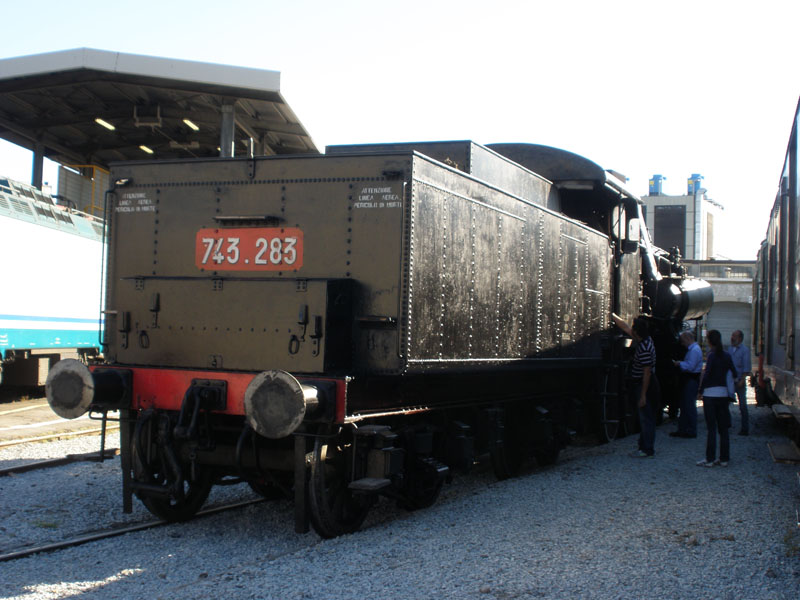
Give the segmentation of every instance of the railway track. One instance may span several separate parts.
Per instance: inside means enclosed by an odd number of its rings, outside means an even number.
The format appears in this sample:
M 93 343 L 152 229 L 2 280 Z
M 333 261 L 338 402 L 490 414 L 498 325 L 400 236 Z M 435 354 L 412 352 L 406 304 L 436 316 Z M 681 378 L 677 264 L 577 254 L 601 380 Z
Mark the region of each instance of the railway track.
M 12 550 L 0 553 L 0 563 L 8 562 L 40 554 L 44 554 L 141 531 L 153 529 L 171 524 L 163 520 L 152 520 L 118 527 L 111 527 L 98 531 L 82 532 L 63 540 L 32 545 L 25 545 Z M 597 445 L 588 436 L 575 439 L 576 444 L 567 447 L 562 454 L 562 463 L 567 464 L 578 458 L 612 451 L 610 445 Z M 212 507 L 198 512 L 194 518 L 201 518 L 239 509 L 267 501 L 263 498 L 255 498 Z M 94 452 L 83 455 L 74 455 L 61 459 L 55 459 L 33 463 L 15 468 L 29 470 L 67 465 L 67 458 L 73 460 L 97 460 L 99 453 Z M 476 466 L 475 472 L 484 471 L 489 474 L 490 468 L 487 462 Z M 529 475 L 539 467 L 529 466 L 522 471 L 522 477 Z M 457 495 L 469 493 L 469 486 L 459 489 L 451 490 Z M 118 449 L 108 449 L 107 453 L 111 458 L 118 453 Z
M 85 417 L 71 421 L 58 418 L 52 413 L 46 400 L 28 400 L 23 397 L 14 397 L 12 402 L 0 402 L 0 448 L 11 447 L 21 444 L 33 442 L 45 442 L 53 440 L 68 439 L 84 436 L 102 434 L 103 426 L 92 427 L 92 421 L 98 422 L 102 419 Z M 120 428 L 112 418 L 106 424 L 106 433 L 116 431 Z
M 0 562 L 6 562 L 23 558 L 42 553 L 46 553 L 68 548 L 144 530 L 151 529 L 171 524 L 163 520 L 154 520 L 141 523 L 108 529 L 97 532 L 85 533 L 62 541 L 27 547 L 0 554 Z M 266 501 L 262 498 L 253 499 L 209 508 L 198 512 L 195 519 L 245 507 Z
M 0 442 L 0 448 L 9 447 L 21 444 L 33 442 L 43 442 L 62 439 L 69 439 L 82 436 L 97 435 L 102 432 L 102 428 L 95 428 L 95 429 L 75 431 L 66 431 L 43 435 L 23 438 L 19 438 L 3 442 Z M 116 431 L 120 428 L 117 426 L 108 426 L 106 430 L 106 433 Z
M 14 475 L 36 470 L 55 467 L 78 462 L 100 462 L 114 457 L 119 454 L 119 449 L 113 448 L 104 450 L 102 456 L 100 451 L 80 454 L 68 454 L 64 457 L 34 461 L 8 468 L 0 469 L 0 477 Z
M 87 544 L 131 533 L 157 528 L 169 523 L 162 520 L 153 520 L 117 527 L 111 527 L 97 531 L 83 531 L 62 540 L 43 543 L 28 544 L 0 553 L 0 562 L 6 562 Z M 48 468 L 58 467 L 81 461 L 99 461 L 101 457 L 99 452 L 90 452 L 83 454 L 71 454 L 61 458 L 34 461 L 0 470 L 0 477 L 20 474 Z M 574 445 L 564 450 L 563 458 L 569 460 L 588 453 L 602 452 L 604 448 L 588 438 L 579 437 L 573 440 Z M 231 511 L 264 501 L 263 497 L 255 499 L 240 501 L 213 507 L 198 513 L 197 517 L 209 516 L 227 511 Z M 118 448 L 111 448 L 104 451 L 103 460 L 110 459 L 119 454 Z M 64 434 L 57 434 L 51 437 L 62 438 Z

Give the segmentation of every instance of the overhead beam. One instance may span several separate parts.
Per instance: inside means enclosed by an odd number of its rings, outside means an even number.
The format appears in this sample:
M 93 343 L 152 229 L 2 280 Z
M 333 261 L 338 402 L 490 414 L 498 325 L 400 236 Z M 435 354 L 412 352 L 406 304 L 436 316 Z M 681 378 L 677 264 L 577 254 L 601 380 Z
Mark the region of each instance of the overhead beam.
M 37 140 L 30 131 L 19 127 L 13 123 L 1 118 L 0 119 L 0 127 L 7 129 L 28 143 L 23 145 L 26 149 L 33 151 L 37 141 L 41 141 L 44 146 L 58 154 L 68 157 L 74 162 L 83 162 L 83 157 L 75 151 L 55 140 L 46 134 L 43 135 L 41 140 Z

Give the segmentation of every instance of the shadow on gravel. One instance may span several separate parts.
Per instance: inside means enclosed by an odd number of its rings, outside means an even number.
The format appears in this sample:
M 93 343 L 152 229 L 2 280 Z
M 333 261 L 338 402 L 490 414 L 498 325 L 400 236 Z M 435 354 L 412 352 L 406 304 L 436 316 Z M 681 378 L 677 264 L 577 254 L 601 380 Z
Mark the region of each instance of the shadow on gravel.
M 46 399 L 45 386 L 11 386 L 4 384 L 0 386 L 0 405 L 30 399 Z M 0 406 L 0 410 L 7 407 Z

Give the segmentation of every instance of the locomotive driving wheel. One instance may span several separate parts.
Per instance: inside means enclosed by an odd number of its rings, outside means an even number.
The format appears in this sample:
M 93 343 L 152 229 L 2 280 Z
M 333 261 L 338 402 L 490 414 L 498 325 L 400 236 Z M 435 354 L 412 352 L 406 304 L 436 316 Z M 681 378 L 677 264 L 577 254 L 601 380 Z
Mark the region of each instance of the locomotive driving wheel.
M 430 507 L 435 503 L 440 494 L 446 477 L 449 472 L 448 467 L 432 458 L 426 458 L 414 457 L 411 462 L 413 466 L 409 470 L 409 480 L 405 490 L 397 504 L 408 511 L 412 511 Z
M 330 538 L 356 531 L 362 524 L 373 502 L 371 497 L 361 494 L 355 494 L 348 487 L 349 460 L 353 449 L 352 437 L 342 429 L 335 428 L 315 438 L 311 459 L 311 469 L 308 487 L 308 495 L 311 523 L 319 535 L 324 538 Z
M 189 465 L 178 465 L 168 445 L 162 437 L 158 442 L 144 439 L 152 440 L 149 433 L 158 426 L 160 437 L 165 429 L 158 417 L 145 417 L 138 425 L 132 448 L 134 482 L 145 484 L 150 489 L 137 491 L 137 495 L 148 510 L 156 516 L 169 522 L 186 521 L 195 515 L 208 497 L 214 480 L 211 471 L 198 466 L 193 477 Z M 160 417 L 168 422 L 167 417 Z

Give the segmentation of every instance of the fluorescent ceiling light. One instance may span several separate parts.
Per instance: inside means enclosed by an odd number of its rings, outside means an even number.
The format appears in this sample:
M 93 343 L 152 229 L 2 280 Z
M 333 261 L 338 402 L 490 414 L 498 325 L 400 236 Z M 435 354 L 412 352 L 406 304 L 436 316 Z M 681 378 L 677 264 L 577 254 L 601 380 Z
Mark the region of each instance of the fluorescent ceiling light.
M 153 154 L 154 152 L 153 150 L 148 147 L 144 145 L 140 145 L 139 148 L 143 151 L 149 154 Z
M 115 130 L 115 126 L 101 118 L 97 118 L 96 117 L 95 122 L 107 129 L 113 131 Z
M 183 119 L 183 122 L 194 131 L 199 131 L 199 127 L 189 119 Z

